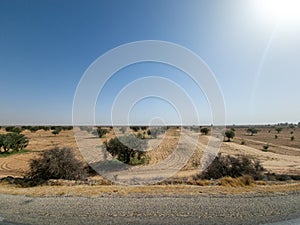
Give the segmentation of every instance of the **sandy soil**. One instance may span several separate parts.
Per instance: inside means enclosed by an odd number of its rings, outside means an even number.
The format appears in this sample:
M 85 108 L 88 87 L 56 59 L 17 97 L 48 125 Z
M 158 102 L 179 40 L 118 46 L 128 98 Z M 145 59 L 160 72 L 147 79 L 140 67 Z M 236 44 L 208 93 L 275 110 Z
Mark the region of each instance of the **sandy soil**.
M 219 151 L 225 154 L 237 155 L 242 154 L 251 156 L 260 160 L 266 169 L 271 172 L 280 173 L 284 173 L 300 175 L 300 129 L 285 129 L 278 134 L 274 129 L 268 128 L 264 128 L 257 134 L 251 136 L 246 133 L 245 128 L 236 128 L 236 136 L 232 142 L 223 142 Z M 34 157 L 37 157 L 39 152 L 48 150 L 54 147 L 69 147 L 75 150 L 77 158 L 83 159 L 79 151 L 72 131 L 62 131 L 59 135 L 55 136 L 49 131 L 39 131 L 32 133 L 28 131 L 22 132 L 30 139 L 30 143 L 27 148 L 30 152 L 23 154 L 18 154 L 5 157 L 0 157 L 0 177 L 9 176 L 22 176 L 24 172 L 28 169 L 28 161 Z M 146 152 L 150 159 L 150 165 L 154 165 L 167 159 L 179 143 L 180 129 L 170 128 L 166 134 L 158 137 L 159 146 L 153 139 L 149 143 L 150 146 L 155 146 L 153 150 Z M 201 163 L 201 160 L 205 151 L 210 137 L 198 134 L 198 142 L 195 151 L 182 170 L 176 176 L 189 176 L 199 172 L 198 168 Z M 174 156 L 177 160 L 185 159 L 186 155 L 180 153 Z M 267 152 L 262 151 L 262 146 L 267 143 L 270 146 Z M 113 130 L 105 136 L 109 138 L 114 136 Z M 289 140 L 291 135 L 295 137 L 294 141 Z M 273 138 L 275 134 L 279 135 L 277 139 Z M 242 139 L 245 143 L 243 146 L 241 143 Z M 4 132 L 2 128 L 1 133 Z M 189 142 L 189 140 L 184 141 Z

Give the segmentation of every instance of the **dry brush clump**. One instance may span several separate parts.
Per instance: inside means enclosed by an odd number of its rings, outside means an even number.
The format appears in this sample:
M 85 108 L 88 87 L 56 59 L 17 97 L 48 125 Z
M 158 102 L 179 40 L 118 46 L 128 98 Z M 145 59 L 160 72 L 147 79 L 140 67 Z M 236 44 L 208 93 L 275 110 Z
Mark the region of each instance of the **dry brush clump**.
M 73 151 L 69 148 L 55 148 L 41 153 L 39 157 L 31 160 L 29 164 L 29 171 L 25 178 L 27 184 L 31 186 L 41 184 L 51 179 L 55 179 L 78 180 L 84 180 L 87 176 L 87 172 L 85 167 L 82 162 L 75 158 Z
M 245 176 L 249 176 L 256 180 L 259 180 L 263 178 L 264 169 L 258 160 L 255 160 L 246 156 L 242 155 L 235 157 L 228 155 L 224 156 L 219 154 L 206 169 L 203 173 L 197 176 L 196 178 L 205 179 L 218 179 L 224 177 L 230 177 L 235 178 Z

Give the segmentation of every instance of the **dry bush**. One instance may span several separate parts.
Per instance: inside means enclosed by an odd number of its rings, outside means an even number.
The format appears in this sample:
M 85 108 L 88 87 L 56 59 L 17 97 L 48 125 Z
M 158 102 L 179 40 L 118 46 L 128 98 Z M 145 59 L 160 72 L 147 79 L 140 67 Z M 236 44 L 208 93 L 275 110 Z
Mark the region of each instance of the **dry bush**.
M 222 156 L 220 153 L 207 168 L 203 173 L 197 176 L 197 178 L 206 179 L 217 179 L 228 176 L 231 177 L 235 178 L 247 175 L 251 176 L 254 180 L 259 180 L 263 178 L 263 173 L 264 169 L 263 167 L 258 160 L 255 160 L 243 155 L 235 157 L 227 155 L 228 156 Z
M 69 148 L 64 148 L 60 149 L 55 147 L 54 149 L 46 151 L 41 153 L 39 158 L 32 159 L 29 164 L 30 169 L 28 173 L 25 178 L 30 185 L 37 185 L 43 183 L 48 180 L 53 179 L 79 180 L 84 180 L 87 176 L 86 168 L 82 162 L 75 158 L 73 151 Z

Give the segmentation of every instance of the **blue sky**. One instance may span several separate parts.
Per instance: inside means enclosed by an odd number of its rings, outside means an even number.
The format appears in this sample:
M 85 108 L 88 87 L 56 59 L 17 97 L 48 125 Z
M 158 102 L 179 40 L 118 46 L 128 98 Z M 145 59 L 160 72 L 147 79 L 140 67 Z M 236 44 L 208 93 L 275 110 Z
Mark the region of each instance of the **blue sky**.
M 145 40 L 161 40 L 176 43 L 189 49 L 201 57 L 213 72 L 222 90 L 226 107 L 226 123 L 231 124 L 294 122 L 300 121 L 299 87 L 300 81 L 300 24 L 298 19 L 277 21 L 268 9 L 264 11 L 258 1 L 221 0 L 203 1 L 142 1 L 84 1 L 44 0 L 40 1 L 0 0 L 0 7 L 0 124 L 72 124 L 72 104 L 77 85 L 89 65 L 100 56 L 111 49 L 129 42 Z M 199 112 L 201 124 L 210 124 L 212 120 L 209 105 L 204 93 L 196 87 L 186 74 L 172 67 L 155 63 L 141 63 L 136 65 L 132 65 L 116 73 L 107 83 L 98 97 L 96 108 L 96 123 L 110 123 L 112 103 L 121 89 L 134 80 L 147 76 L 159 76 L 167 78 L 177 83 L 187 92 Z M 158 117 L 169 123 L 177 123 L 176 110 L 166 101 L 156 98 L 145 98 L 133 106 L 130 116 L 132 122 L 148 124 L 151 119 Z M 191 117 L 190 124 L 195 122 Z

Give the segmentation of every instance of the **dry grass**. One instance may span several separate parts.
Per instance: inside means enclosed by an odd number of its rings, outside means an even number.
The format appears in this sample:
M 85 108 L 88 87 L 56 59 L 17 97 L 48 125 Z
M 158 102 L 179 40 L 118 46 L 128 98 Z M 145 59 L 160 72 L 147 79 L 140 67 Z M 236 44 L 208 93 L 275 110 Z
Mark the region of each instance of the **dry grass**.
M 220 183 L 221 181 L 221 186 L 239 187 L 252 186 L 254 185 L 254 181 L 252 177 L 248 176 L 242 176 L 237 178 L 227 177 L 221 178 Z
M 248 186 L 234 186 L 229 185 L 223 186 L 205 186 L 183 185 L 161 185 L 139 186 L 129 186 L 107 185 L 98 185 L 92 186 L 86 185 L 64 186 L 41 186 L 26 188 L 21 188 L 14 185 L 6 184 L 0 184 L 0 193 L 3 194 L 24 195 L 29 196 L 75 196 L 98 197 L 108 195 L 118 195 L 122 196 L 126 195 L 135 194 L 162 195 L 167 196 L 178 195 L 219 194 L 242 194 L 257 193 L 261 194 L 274 193 L 285 193 L 293 191 L 300 191 L 300 183 L 268 185 L 261 185 L 255 184 Z

